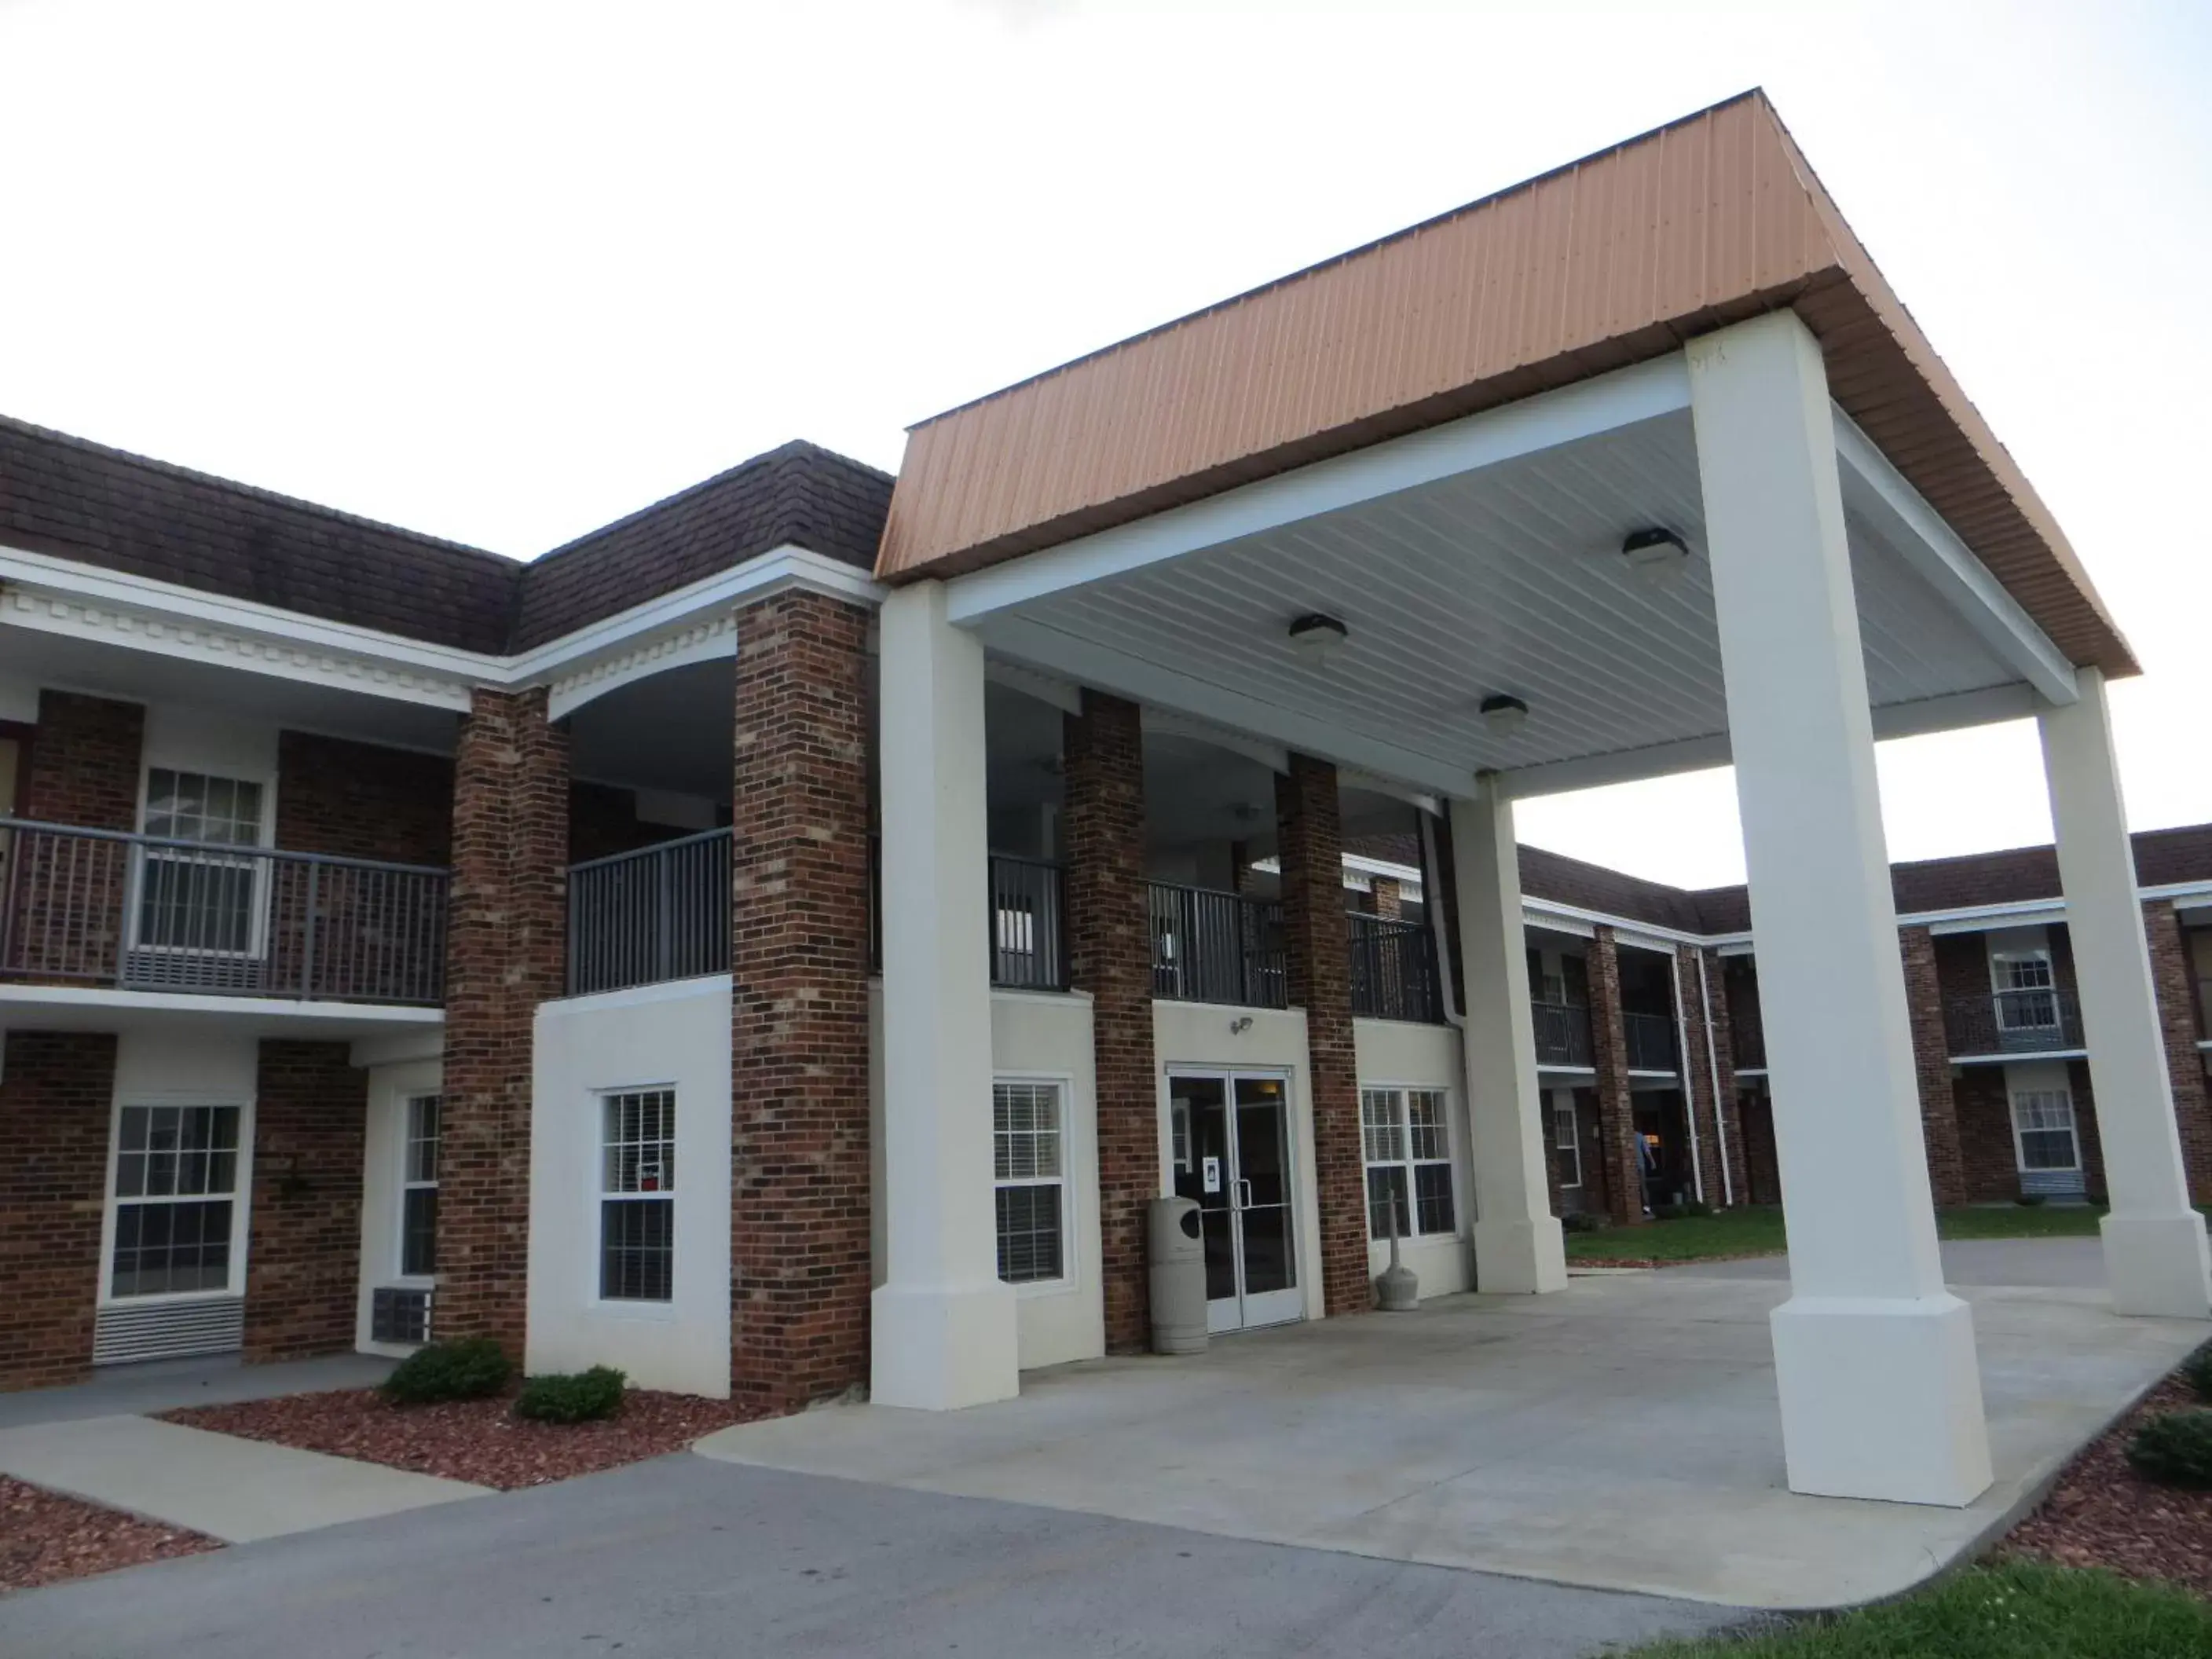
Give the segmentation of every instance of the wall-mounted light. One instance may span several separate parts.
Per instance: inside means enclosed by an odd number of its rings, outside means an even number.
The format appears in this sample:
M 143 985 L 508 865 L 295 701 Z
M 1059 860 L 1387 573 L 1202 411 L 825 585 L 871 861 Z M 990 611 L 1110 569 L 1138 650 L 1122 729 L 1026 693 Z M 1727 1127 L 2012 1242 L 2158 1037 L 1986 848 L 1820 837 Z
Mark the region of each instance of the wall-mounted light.
M 1620 552 L 1632 570 L 1650 580 L 1662 580 L 1680 570 L 1687 563 L 1688 550 L 1680 535 L 1665 527 L 1650 526 L 1630 532 L 1623 540 Z
M 1254 1023 L 1253 1018 L 1249 1015 L 1240 1017 L 1231 1023 L 1230 1031 L 1232 1036 L 1241 1034 L 1250 1028 Z
M 1299 617 L 1289 625 L 1288 636 L 1291 647 L 1309 665 L 1316 668 L 1325 667 L 1331 654 L 1348 638 L 1348 629 L 1341 621 L 1322 613 L 1310 613 Z
M 1504 694 L 1496 694 L 1484 697 L 1478 708 L 1486 729 L 1493 736 L 1501 738 L 1510 738 L 1518 733 L 1526 724 L 1529 711 L 1527 704 L 1521 698 Z

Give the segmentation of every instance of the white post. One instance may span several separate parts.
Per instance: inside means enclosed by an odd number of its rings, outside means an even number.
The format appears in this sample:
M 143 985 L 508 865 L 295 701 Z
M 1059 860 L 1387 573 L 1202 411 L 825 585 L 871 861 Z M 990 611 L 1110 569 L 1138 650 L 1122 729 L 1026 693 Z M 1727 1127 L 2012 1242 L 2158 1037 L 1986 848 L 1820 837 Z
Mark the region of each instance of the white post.
M 1945 1288 L 1937 1248 L 1877 784 L 1862 646 L 1838 484 L 1830 398 L 1817 342 L 1786 310 L 1698 338 L 1687 346 L 1694 423 L 1752 911 L 1789 1244 L 1792 1297 L 1771 1316 L 1790 1486 L 1800 1492 L 1956 1505 L 1970 1504 L 1991 1481 L 1971 1311 Z
M 1478 1288 L 1484 1291 L 1547 1292 L 1566 1287 L 1563 1231 L 1551 1211 L 1527 969 L 1522 901 L 1511 802 L 1480 781 L 1476 798 L 1449 803 L 1467 1006 L 1463 1042 L 1476 1210 L 1473 1232 Z
M 2203 1217 L 2191 1206 L 2101 672 L 2090 666 L 2077 671 L 2078 701 L 2045 709 L 2039 720 L 2111 1210 L 2101 1224 L 2106 1267 L 2114 1307 L 2122 1313 L 2203 1319 L 2212 1316 L 2212 1263 Z
M 881 610 L 881 744 L 885 1280 L 872 1297 L 872 1397 L 877 1404 L 948 1410 L 1017 1395 L 1016 1295 L 997 1275 L 994 1187 L 983 650 L 977 639 L 946 622 L 943 584 L 929 580 L 894 591 Z

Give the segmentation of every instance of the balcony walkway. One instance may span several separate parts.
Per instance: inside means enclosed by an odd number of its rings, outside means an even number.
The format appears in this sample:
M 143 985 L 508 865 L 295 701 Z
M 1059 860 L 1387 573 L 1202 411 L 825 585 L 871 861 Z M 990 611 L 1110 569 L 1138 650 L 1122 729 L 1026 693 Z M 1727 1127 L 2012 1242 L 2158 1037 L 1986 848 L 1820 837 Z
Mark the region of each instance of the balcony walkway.
M 704 1455 L 910 1489 L 1010 1500 L 1255 1540 L 1718 1603 L 1778 1607 L 1838 1606 L 1903 1591 L 2002 1529 L 2048 1474 L 2203 1339 L 2200 1323 L 2114 1316 L 2101 1287 L 1969 1285 L 1996 1466 L 1995 1486 L 1965 1510 L 1797 1496 L 1786 1490 L 1768 1319 L 1787 1284 L 1714 1272 L 1583 1276 L 1558 1295 L 1440 1297 L 1410 1315 L 1329 1321 L 1244 1334 L 1188 1359 L 1108 1359 L 1025 1374 L 1020 1399 L 944 1415 L 850 1406 L 720 1431 L 700 1444 Z M 2034 1264 L 2045 1241 L 2009 1241 L 2033 1278 Z

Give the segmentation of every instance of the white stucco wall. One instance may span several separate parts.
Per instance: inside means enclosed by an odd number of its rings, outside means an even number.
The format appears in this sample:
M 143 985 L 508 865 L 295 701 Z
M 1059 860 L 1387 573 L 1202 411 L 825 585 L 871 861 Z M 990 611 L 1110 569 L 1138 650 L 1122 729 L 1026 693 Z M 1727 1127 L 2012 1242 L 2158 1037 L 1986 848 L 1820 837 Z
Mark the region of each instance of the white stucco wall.
M 1060 1282 L 1018 1286 L 1018 1362 L 1024 1370 L 1098 1357 L 1105 1352 L 1098 1205 L 1097 1118 L 1091 1001 L 1087 994 L 998 991 L 992 994 L 992 1062 L 994 1076 L 1057 1081 L 1064 1087 L 1067 1277 Z M 882 993 L 878 981 L 871 984 L 871 1138 L 874 1283 L 883 1284 L 886 1273 L 883 1194 L 891 1174 L 884 1165 Z
M 1440 1089 L 1447 1093 L 1454 1176 L 1456 1237 L 1401 1241 L 1401 1261 L 1417 1274 L 1421 1298 L 1474 1289 L 1471 1244 L 1474 1186 L 1468 1159 L 1469 1127 L 1466 1114 L 1462 1033 L 1455 1027 L 1361 1018 L 1354 1022 L 1356 1057 L 1360 1086 Z M 1378 1273 L 1389 1264 L 1389 1244 L 1370 1240 L 1370 1269 Z
M 1303 1010 L 1275 1010 L 1156 1000 L 1152 1006 L 1158 1092 L 1158 1127 L 1162 1194 L 1171 1192 L 1173 1175 L 1167 1080 L 1171 1072 L 1241 1070 L 1276 1073 L 1287 1078 L 1295 1205 L 1294 1243 L 1298 1284 L 1304 1294 L 1307 1318 L 1322 1318 L 1325 1307 L 1320 1272 L 1318 1200 L 1315 1179 L 1316 1159 L 1305 1018 Z
M 636 1386 L 727 1398 L 730 1381 L 731 981 L 720 975 L 544 1004 L 536 1018 L 526 1367 L 532 1372 L 570 1371 L 600 1364 L 619 1367 Z M 599 1297 L 598 1257 L 602 1094 L 614 1090 L 672 1087 L 677 1097 L 673 1292 L 670 1303 L 602 1302 Z
M 373 1291 L 380 1285 L 428 1285 L 434 1281 L 405 1277 L 401 1273 L 402 1177 L 408 1098 L 441 1091 L 443 1064 L 436 1059 L 374 1066 L 369 1071 L 364 1154 L 356 1346 L 360 1352 L 403 1357 L 413 1350 L 406 1346 L 377 1343 L 371 1339 Z

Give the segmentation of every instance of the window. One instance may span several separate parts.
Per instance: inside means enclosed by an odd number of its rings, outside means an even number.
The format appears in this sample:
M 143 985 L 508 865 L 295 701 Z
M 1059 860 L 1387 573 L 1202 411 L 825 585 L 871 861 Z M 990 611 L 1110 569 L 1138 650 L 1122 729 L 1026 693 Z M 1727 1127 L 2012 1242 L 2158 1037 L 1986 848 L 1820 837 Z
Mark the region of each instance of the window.
M 1553 1103 L 1553 1146 L 1558 1153 L 1561 1188 L 1577 1188 L 1583 1185 L 1578 1117 L 1573 1097 L 1554 1095 Z
M 1370 1230 L 1372 1238 L 1388 1238 L 1395 1206 L 1401 1237 L 1454 1232 L 1455 1221 L 1445 1093 L 1436 1090 L 1368 1089 L 1362 1091 L 1363 1147 L 1367 1172 Z
M 1061 1088 L 1055 1082 L 999 1081 L 994 1086 L 995 1201 L 999 1277 L 1015 1284 L 1060 1279 L 1066 1275 L 1063 1133 Z
M 2011 1097 L 2020 1169 L 2023 1171 L 2070 1171 L 2080 1168 L 2075 1121 L 2069 1091 L 2063 1089 L 2017 1090 Z
M 2043 1030 L 2057 1026 L 2058 1014 L 2051 961 L 2047 949 L 1992 953 L 1991 969 L 1999 1028 L 2004 1030 Z
M 603 1097 L 600 1267 L 600 1297 L 607 1300 L 668 1302 L 672 1294 L 675 1094 L 669 1089 L 613 1093 Z
M 137 945 L 143 949 L 237 955 L 252 954 L 258 945 L 256 860 L 193 852 L 177 848 L 146 848 L 140 871 Z M 150 836 L 222 847 L 257 847 L 261 836 L 262 785 L 155 767 L 148 772 L 145 833 Z
M 413 1277 L 434 1274 L 438 1182 L 438 1158 L 441 1120 L 441 1097 L 436 1095 L 410 1097 L 406 1103 L 406 1129 L 402 1175 L 401 1273 Z
M 236 1189 L 240 1109 L 235 1106 L 125 1106 L 119 1115 L 115 1176 L 116 1212 L 109 1294 L 119 1297 L 227 1290 L 229 1286 L 234 1207 Z

